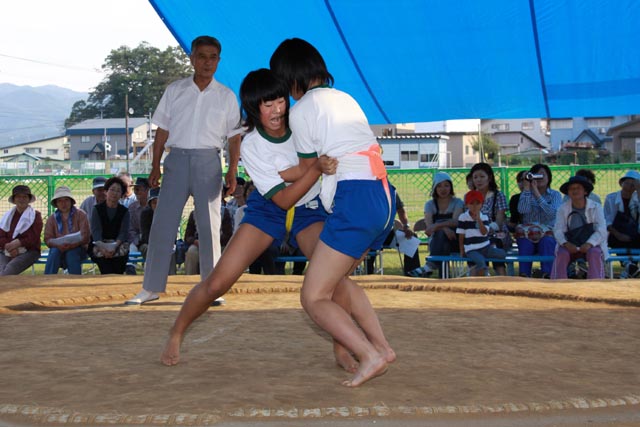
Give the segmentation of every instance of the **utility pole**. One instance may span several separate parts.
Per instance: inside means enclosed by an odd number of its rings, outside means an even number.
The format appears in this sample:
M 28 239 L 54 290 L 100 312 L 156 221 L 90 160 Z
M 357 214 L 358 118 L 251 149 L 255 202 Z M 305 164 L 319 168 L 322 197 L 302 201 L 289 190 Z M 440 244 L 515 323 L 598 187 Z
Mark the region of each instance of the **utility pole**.
M 125 142 L 126 150 L 125 148 L 126 162 L 126 169 L 128 173 L 129 171 L 129 146 L 130 148 L 129 139 L 128 118 L 129 118 L 128 95 L 128 88 L 125 94 Z
M 478 125 L 478 143 L 480 155 L 480 162 L 484 163 L 485 161 L 483 145 L 481 129 L 481 121 Z

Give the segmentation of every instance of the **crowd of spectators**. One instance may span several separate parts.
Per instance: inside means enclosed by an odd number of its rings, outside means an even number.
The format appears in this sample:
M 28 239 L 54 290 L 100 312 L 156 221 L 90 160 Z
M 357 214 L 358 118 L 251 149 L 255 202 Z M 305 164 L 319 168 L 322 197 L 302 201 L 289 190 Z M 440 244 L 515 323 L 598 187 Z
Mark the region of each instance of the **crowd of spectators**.
M 593 192 L 596 179 L 591 169 L 581 169 L 557 190 L 552 188 L 553 176 L 548 165 L 537 164 L 514 175 L 519 191 L 508 200 L 498 186 L 492 166 L 480 162 L 471 168 L 466 180 L 469 191 L 460 197 L 455 195 L 452 177 L 445 172 L 436 172 L 420 225 L 428 239 L 429 254 L 445 256 L 458 253 L 469 258 L 470 273 L 477 275 L 489 274 L 483 258 L 499 259 L 493 264 L 495 274 L 506 275 L 505 264 L 498 261 L 507 253 L 523 256 L 541 255 L 540 270 L 534 270 L 531 262 L 518 262 L 519 276 L 558 279 L 571 277 L 604 278 L 604 264 L 612 247 L 618 251 L 640 249 L 640 196 L 640 172 L 629 170 L 619 180 L 620 190 L 606 195 L 603 200 Z M 14 205 L 0 220 L 0 275 L 20 274 L 40 258 L 40 236 L 44 226 L 43 242 L 49 248 L 44 274 L 57 274 L 61 269 L 69 274 L 82 274 L 82 262 L 90 258 L 103 274 L 136 274 L 136 265 L 127 264 L 130 251 L 146 256 L 154 210 L 160 196 L 158 188 L 151 189 L 146 178 L 137 178 L 134 182 L 129 174 L 123 173 L 109 178 L 95 177 L 92 183 L 92 194 L 77 207 L 75 198 L 67 185 L 56 188 L 50 203 L 56 208 L 44 225 L 40 213 L 30 206 L 36 199 L 27 185 L 16 185 L 8 201 Z M 175 274 L 181 265 L 185 274 L 199 274 L 198 227 L 192 210 L 182 240 L 177 233 L 169 274 Z M 225 246 L 242 218 L 247 197 L 254 188 L 252 182 L 238 177 L 236 191 L 221 206 L 221 248 Z M 285 246 L 269 248 L 248 271 L 257 274 L 284 274 L 284 263 L 275 262 L 280 255 L 297 255 Z M 405 255 L 403 263 L 404 275 L 418 277 L 444 277 L 441 261 L 421 265 L 419 250 L 414 255 Z M 398 230 L 408 238 L 415 235 L 409 224 L 404 204 L 398 199 Z M 630 258 L 622 263 L 621 278 L 636 277 L 640 272 L 637 263 Z M 302 261 L 294 265 L 293 274 L 303 274 L 306 263 Z M 367 273 L 374 273 L 372 256 L 367 265 Z

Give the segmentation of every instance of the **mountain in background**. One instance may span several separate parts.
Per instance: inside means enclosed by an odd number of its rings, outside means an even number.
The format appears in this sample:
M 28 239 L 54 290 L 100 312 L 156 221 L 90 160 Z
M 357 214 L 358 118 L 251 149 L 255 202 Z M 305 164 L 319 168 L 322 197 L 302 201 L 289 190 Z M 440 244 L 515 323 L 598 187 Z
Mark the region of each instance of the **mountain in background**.
M 39 140 L 64 134 L 64 121 L 69 116 L 72 106 L 77 100 L 87 100 L 89 94 L 51 85 L 34 87 L 30 86 L 19 86 L 0 82 L 0 147 L 10 146 L 15 144 Z

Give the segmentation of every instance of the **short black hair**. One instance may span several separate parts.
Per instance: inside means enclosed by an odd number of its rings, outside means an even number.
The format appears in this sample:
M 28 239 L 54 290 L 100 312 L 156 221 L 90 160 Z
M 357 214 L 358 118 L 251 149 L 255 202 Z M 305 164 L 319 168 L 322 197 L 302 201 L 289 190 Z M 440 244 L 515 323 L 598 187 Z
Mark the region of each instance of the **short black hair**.
M 262 128 L 260 121 L 260 103 L 275 100 L 279 98 L 284 98 L 287 104 L 287 113 L 289 106 L 289 90 L 284 81 L 280 79 L 269 69 L 262 68 L 248 73 L 241 84 L 240 91 L 241 108 L 244 112 L 245 118 L 245 125 L 250 131 L 257 127 Z M 288 128 L 288 114 L 285 114 L 286 119 L 285 124 Z
M 594 172 L 589 169 L 580 169 L 574 174 L 577 176 L 581 176 L 587 179 L 588 179 L 591 184 L 595 184 L 596 182 L 596 178 Z
M 215 37 L 204 35 L 202 35 L 197 37 L 192 41 L 191 46 L 191 55 L 199 46 L 212 46 L 217 48 L 220 55 L 221 51 L 221 43 Z
M 120 178 L 116 176 L 109 178 L 105 183 L 104 188 L 107 192 L 111 186 L 115 184 L 120 186 L 122 191 L 122 194 L 125 195 L 128 187 L 121 178 Z
M 540 170 L 544 169 L 548 177 L 548 186 L 550 187 L 552 180 L 552 173 L 550 169 L 546 164 L 539 163 L 534 165 L 530 168 L 530 172 L 534 173 L 538 173 Z
M 315 80 L 319 80 L 325 84 L 333 85 L 334 79 L 327 69 L 326 64 L 322 56 L 316 48 L 307 41 L 297 38 L 285 39 L 277 48 L 272 55 L 270 59 L 270 66 L 271 70 L 284 80 L 290 90 L 296 88 L 304 94 L 309 88 L 310 83 Z

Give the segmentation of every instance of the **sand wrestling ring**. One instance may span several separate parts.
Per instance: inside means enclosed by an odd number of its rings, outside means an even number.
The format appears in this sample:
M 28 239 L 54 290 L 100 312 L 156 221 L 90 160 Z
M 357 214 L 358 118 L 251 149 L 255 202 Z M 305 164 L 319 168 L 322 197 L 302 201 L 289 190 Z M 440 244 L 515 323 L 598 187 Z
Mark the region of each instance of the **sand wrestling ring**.
M 162 366 L 158 360 L 167 332 L 196 276 L 171 276 L 168 291 L 160 300 L 138 308 L 122 305 L 141 288 L 141 276 L 109 276 L 75 277 L 59 276 L 22 276 L 0 279 L 0 426 L 29 425 L 83 425 L 352 426 L 520 426 L 539 425 L 640 426 L 640 281 L 556 281 L 494 278 L 437 280 L 382 276 L 357 277 L 369 295 L 398 358 L 386 374 L 354 390 L 339 385 L 348 375 L 334 364 L 329 337 L 312 324 L 299 306 L 300 277 L 245 275 L 226 297 L 227 305 L 210 309 L 192 328 L 184 340 L 182 363 L 174 367 Z

